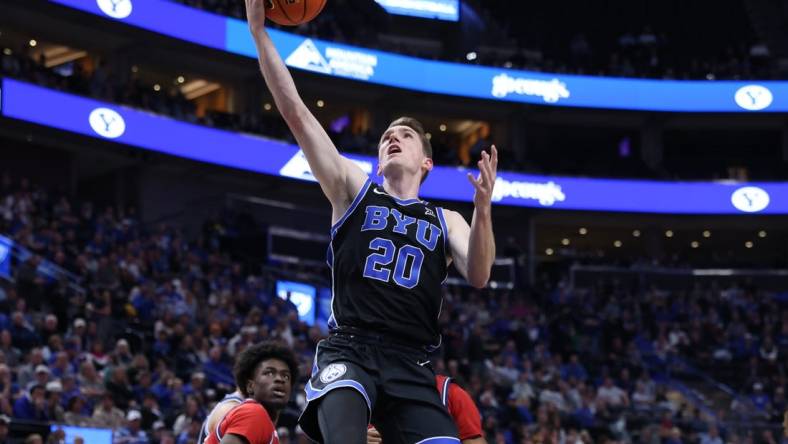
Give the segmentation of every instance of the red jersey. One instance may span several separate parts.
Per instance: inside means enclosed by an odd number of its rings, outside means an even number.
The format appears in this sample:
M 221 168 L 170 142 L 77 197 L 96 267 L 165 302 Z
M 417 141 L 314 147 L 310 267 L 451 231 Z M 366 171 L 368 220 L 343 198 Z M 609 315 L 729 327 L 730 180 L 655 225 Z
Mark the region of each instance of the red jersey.
M 441 375 L 436 375 L 436 381 L 438 392 L 443 403 L 447 408 L 458 429 L 460 440 L 477 438 L 482 436 L 481 417 L 479 412 L 474 402 L 468 393 L 456 384 L 452 383 L 451 378 Z
M 226 414 L 214 431 L 208 435 L 204 444 L 220 444 L 222 437 L 227 434 L 232 434 L 243 436 L 249 444 L 280 444 L 276 432 L 275 427 L 264 407 L 259 403 L 253 400 L 247 399 L 242 403 L 235 407 Z

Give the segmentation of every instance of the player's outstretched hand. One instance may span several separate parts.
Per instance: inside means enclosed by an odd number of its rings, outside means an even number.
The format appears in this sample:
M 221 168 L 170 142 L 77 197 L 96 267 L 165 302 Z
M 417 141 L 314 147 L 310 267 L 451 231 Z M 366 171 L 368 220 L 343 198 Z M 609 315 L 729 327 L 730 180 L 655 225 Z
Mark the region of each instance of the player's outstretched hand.
M 380 434 L 375 427 L 370 427 L 369 429 L 368 427 L 367 438 L 367 444 L 382 444 L 382 438 Z
M 265 24 L 265 3 L 271 0 L 245 0 L 246 5 L 247 19 L 250 30 L 254 33 L 263 29 Z
M 474 199 L 474 205 L 478 208 L 491 205 L 493 190 L 497 174 L 498 154 L 496 147 L 492 144 L 489 155 L 487 152 L 482 152 L 481 159 L 477 164 L 480 172 L 478 177 L 474 178 L 472 174 L 468 172 L 468 178 L 475 188 Z

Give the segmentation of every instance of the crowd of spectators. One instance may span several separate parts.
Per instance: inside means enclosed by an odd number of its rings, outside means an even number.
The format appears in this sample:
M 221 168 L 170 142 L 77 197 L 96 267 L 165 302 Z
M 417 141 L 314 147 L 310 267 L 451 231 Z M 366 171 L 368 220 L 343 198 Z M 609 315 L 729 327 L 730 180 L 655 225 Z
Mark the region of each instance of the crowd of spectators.
M 116 443 L 191 443 L 212 403 L 235 387 L 231 373 L 233 357 L 245 346 L 265 338 L 277 337 L 294 346 L 304 375 L 308 374 L 316 343 L 326 331 L 300 323 L 294 305 L 274 296 L 270 276 L 235 258 L 225 239 L 234 233 L 230 216 L 206 224 L 201 232 L 188 237 L 176 227 L 142 225 L 133 209 L 100 208 L 4 175 L 0 179 L 0 231 L 33 255 L 12 267 L 14 281 L 0 281 L 0 409 L 0 438 L 15 421 L 38 421 L 115 429 Z M 580 442 L 709 443 L 780 443 L 777 426 L 785 409 L 785 356 L 788 351 L 788 309 L 773 296 L 752 286 L 695 288 L 682 292 L 626 288 L 609 280 L 583 290 L 543 278 L 532 288 L 478 291 L 456 286 L 445 287 L 443 316 L 444 346 L 434 361 L 437 371 L 454 377 L 472 396 L 482 412 L 484 430 L 490 443 Z M 307 442 L 294 426 L 305 399 L 300 389 L 281 421 L 281 442 Z M 699 393 L 693 385 L 693 370 L 728 385 L 736 395 L 716 400 L 717 391 Z M 70 272 L 55 280 L 40 272 L 42 267 Z

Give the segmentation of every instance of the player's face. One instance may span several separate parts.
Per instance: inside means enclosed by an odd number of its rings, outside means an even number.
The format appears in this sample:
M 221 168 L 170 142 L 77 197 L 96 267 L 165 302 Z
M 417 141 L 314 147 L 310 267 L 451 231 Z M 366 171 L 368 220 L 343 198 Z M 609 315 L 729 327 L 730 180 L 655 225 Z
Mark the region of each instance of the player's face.
M 386 176 L 396 170 L 404 171 L 410 174 L 423 174 L 423 168 L 428 170 L 432 168 L 432 161 L 424 155 L 423 148 L 420 137 L 414 130 L 407 126 L 401 125 L 391 127 L 386 130 L 381 138 L 379 145 L 379 161 L 378 174 L 382 174 Z
M 291 375 L 290 370 L 286 363 L 277 359 L 268 359 L 260 363 L 255 372 L 253 380 L 249 381 L 248 391 L 253 399 L 261 403 L 269 411 L 272 409 L 278 411 L 283 409 L 286 405 L 290 398 L 291 392 Z

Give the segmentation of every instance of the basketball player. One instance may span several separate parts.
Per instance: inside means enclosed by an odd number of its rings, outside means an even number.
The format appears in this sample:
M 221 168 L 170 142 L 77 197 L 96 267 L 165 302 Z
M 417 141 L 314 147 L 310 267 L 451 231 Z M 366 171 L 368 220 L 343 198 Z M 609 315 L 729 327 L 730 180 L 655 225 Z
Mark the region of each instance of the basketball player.
M 235 391 L 227 395 L 215 405 L 203 423 L 201 427 L 197 442 L 198 444 L 202 444 L 207 436 L 214 430 L 218 422 L 233 408 L 244 401 L 243 393 L 237 387 Z
M 436 375 L 436 383 L 439 394 L 443 404 L 448 410 L 458 430 L 460 439 L 463 444 L 487 444 L 482 431 L 481 420 L 481 416 L 474 402 L 468 393 L 448 377 L 443 375 Z M 370 427 L 367 434 L 367 444 L 384 444 L 380 435 L 376 428 Z
M 367 425 L 373 420 L 388 444 L 411 443 L 431 444 L 458 443 L 456 428 L 436 392 L 434 374 L 429 366 L 428 349 L 440 343 L 438 320 L 442 302 L 441 288 L 450 260 L 473 287 L 485 287 L 495 255 L 491 216 L 491 200 L 498 162 L 495 147 L 479 161 L 480 176 L 468 176 L 475 190 L 474 199 L 475 210 L 471 227 L 457 212 L 447 211 L 418 199 L 420 185 L 433 166 L 430 144 L 420 123 L 410 118 L 395 119 L 379 140 L 379 174 L 384 177 L 383 186 L 376 185 L 351 160 L 341 156 L 322 127 L 302 101 L 292 79 L 265 28 L 265 0 L 246 0 L 248 22 L 258 51 L 261 70 L 279 110 L 304 153 L 312 171 L 331 204 L 333 221 L 328 257 L 332 272 L 332 314 L 329 321 L 332 334 L 318 345 L 312 377 L 306 387 L 308 404 L 299 421 L 304 432 L 316 442 L 331 444 L 366 444 Z
M 205 440 L 205 444 L 279 444 L 275 425 L 280 413 L 286 406 L 290 398 L 292 388 L 298 376 L 298 365 L 293 351 L 280 342 L 272 341 L 264 341 L 246 349 L 238 356 L 234 369 L 235 380 L 244 397 L 244 401 L 231 409 L 218 423 Z

